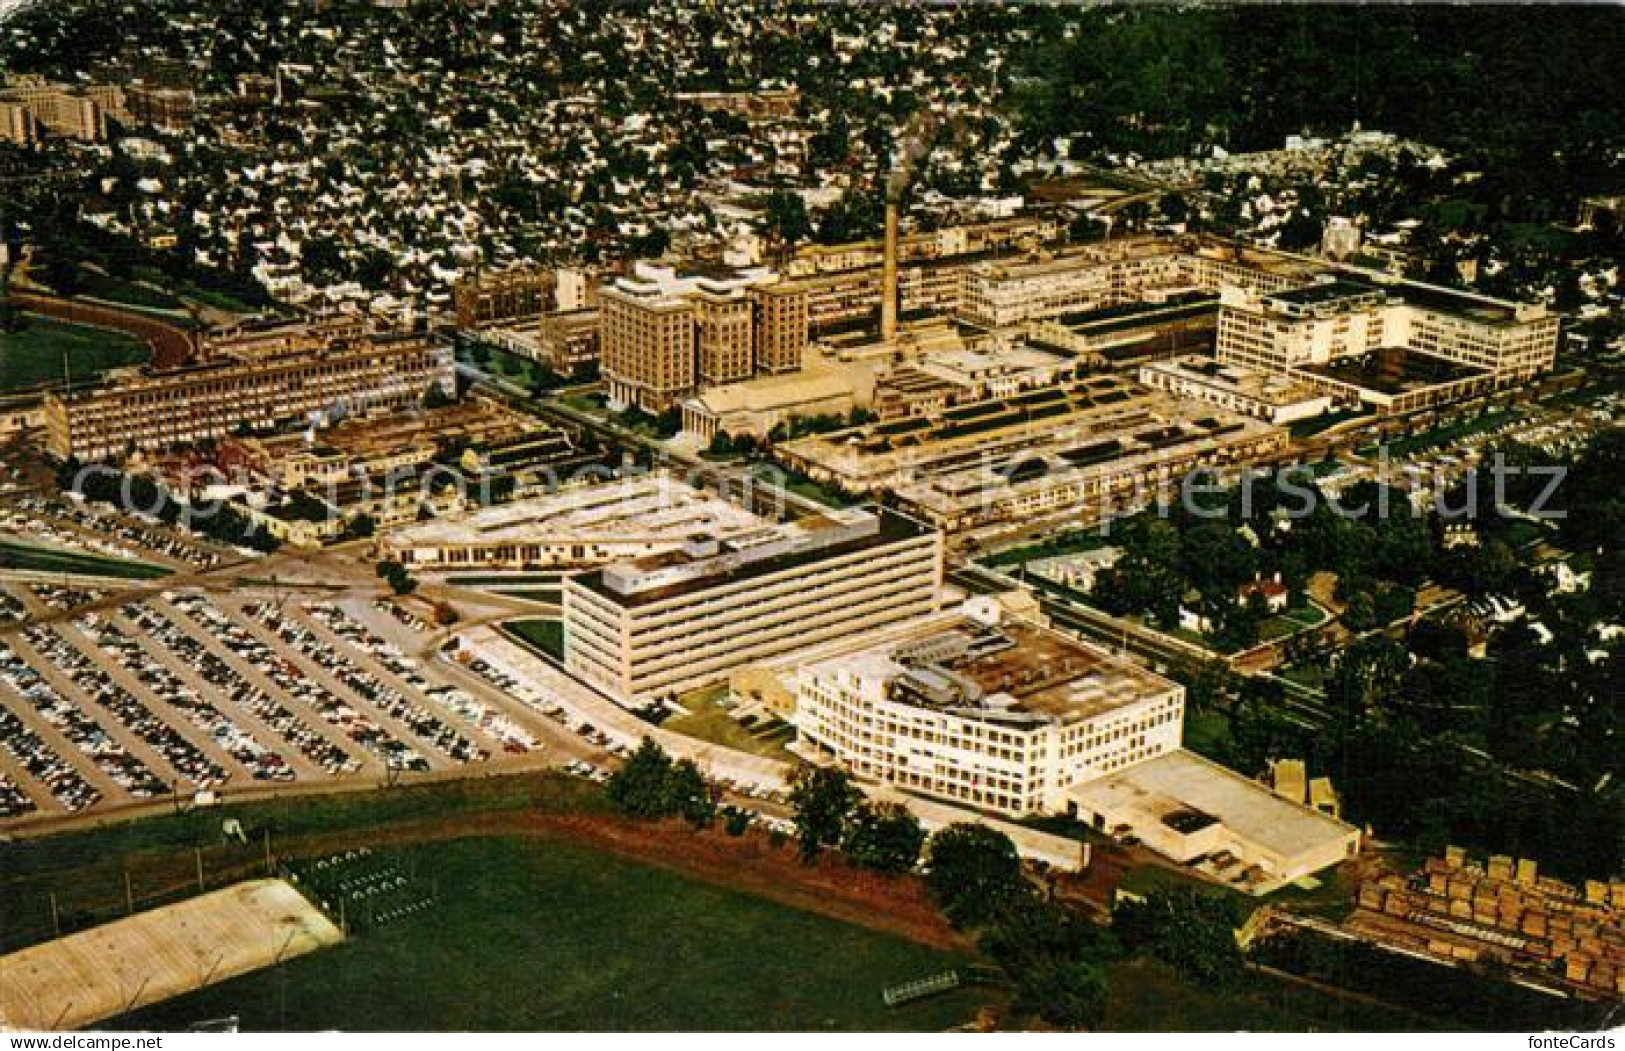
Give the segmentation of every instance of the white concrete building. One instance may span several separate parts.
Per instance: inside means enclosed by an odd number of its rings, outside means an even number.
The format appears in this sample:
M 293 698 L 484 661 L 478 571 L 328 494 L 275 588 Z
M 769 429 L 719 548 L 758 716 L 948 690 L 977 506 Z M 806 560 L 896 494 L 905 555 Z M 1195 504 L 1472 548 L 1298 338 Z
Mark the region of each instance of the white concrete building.
M 700 534 L 720 539 L 756 534 L 772 524 L 735 503 L 662 475 L 650 475 L 569 488 L 550 495 L 489 506 L 462 517 L 421 522 L 390 532 L 379 544 L 381 557 L 393 558 L 409 568 L 430 571 L 478 568 L 533 569 L 548 567 L 588 567 L 675 550 Z
M 1179 748 L 1184 704 L 1184 687 L 1031 622 L 955 615 L 935 620 L 904 637 L 833 656 L 801 668 L 796 675 L 796 727 L 802 741 L 862 776 L 908 790 L 1009 815 L 1063 811 L 1069 787 Z
M 894 512 L 846 509 L 723 539 L 699 537 L 675 551 L 617 564 L 569 578 L 563 592 L 566 667 L 574 676 L 623 704 L 639 705 L 721 682 L 739 666 L 935 611 L 942 582 L 942 535 Z
M 1140 382 L 1153 389 L 1166 391 L 1180 398 L 1205 402 L 1225 409 L 1280 425 L 1318 416 L 1330 409 L 1332 397 L 1288 376 L 1259 371 L 1242 365 L 1221 363 L 1202 356 L 1192 355 L 1143 365 L 1139 371 Z

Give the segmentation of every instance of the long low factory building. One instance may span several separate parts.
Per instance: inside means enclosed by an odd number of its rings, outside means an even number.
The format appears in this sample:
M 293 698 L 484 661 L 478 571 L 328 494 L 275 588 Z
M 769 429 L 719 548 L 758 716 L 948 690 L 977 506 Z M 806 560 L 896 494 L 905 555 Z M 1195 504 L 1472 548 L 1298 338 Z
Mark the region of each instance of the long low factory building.
M 1076 785 L 1068 793 L 1077 818 L 1104 834 L 1133 834 L 1148 847 L 1203 874 L 1255 894 L 1263 894 L 1354 856 L 1360 848 L 1360 830 L 1335 818 L 1286 799 L 1259 784 L 1185 750 L 1174 750 L 1110 775 Z
M 379 554 L 411 568 L 429 571 L 478 568 L 523 570 L 556 567 L 585 567 L 673 551 L 699 534 L 724 539 L 759 532 L 773 524 L 735 503 L 663 475 L 648 475 L 564 490 L 554 494 L 491 506 L 465 516 L 421 522 L 390 532 L 379 541 Z
M 1119 377 L 1097 376 L 1071 384 L 953 408 L 933 417 L 885 421 L 781 445 L 777 454 L 814 479 L 855 492 L 894 491 L 901 509 L 950 533 L 1043 515 L 1102 510 L 1114 502 L 1173 484 L 1199 469 L 1219 470 L 1256 461 L 1286 448 L 1288 434 L 1267 422 L 1179 400 Z

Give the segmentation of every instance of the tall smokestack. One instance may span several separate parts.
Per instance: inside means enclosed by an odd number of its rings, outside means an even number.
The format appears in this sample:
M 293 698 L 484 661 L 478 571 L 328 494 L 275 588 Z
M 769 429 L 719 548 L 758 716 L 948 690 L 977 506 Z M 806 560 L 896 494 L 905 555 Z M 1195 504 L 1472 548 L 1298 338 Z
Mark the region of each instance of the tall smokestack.
M 888 342 L 894 341 L 896 337 L 898 305 L 898 204 L 894 195 L 888 194 L 885 215 L 884 250 L 881 286 L 881 306 L 880 323 L 882 340 Z

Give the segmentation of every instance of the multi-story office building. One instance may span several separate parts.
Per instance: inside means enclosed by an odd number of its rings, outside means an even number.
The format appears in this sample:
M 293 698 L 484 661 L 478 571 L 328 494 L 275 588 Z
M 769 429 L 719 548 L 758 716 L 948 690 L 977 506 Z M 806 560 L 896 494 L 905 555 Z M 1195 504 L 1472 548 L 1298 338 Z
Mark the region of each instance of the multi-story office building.
M 939 533 L 893 512 L 846 509 L 723 539 L 698 538 L 677 550 L 609 566 L 568 578 L 563 593 L 566 667 L 574 676 L 624 704 L 635 706 L 722 682 L 739 666 L 935 611 L 942 581 L 942 541 Z
M 720 293 L 701 287 L 693 293 L 698 380 L 701 387 L 740 381 L 753 375 L 755 367 L 753 301 L 749 297 Z
M 745 380 L 758 371 L 787 371 L 799 366 L 806 343 L 806 301 L 797 287 L 778 287 L 779 276 L 769 269 L 713 267 L 682 269 L 639 262 L 630 273 L 600 291 L 600 339 L 603 371 L 612 401 L 661 413 L 702 387 Z
M 959 313 L 968 322 L 992 328 L 1007 328 L 1030 321 L 1138 301 L 1193 288 L 1181 258 L 1167 241 L 1138 240 L 1091 246 L 1046 259 L 978 262 L 966 271 Z
M 122 90 L 113 85 L 99 85 L 83 88 L 49 82 L 37 75 L 20 75 L 0 87 L 0 102 L 26 108 L 33 119 L 36 132 L 41 128 L 53 135 L 93 142 L 105 140 L 108 114 L 122 112 Z
M 795 372 L 801 369 L 809 338 L 808 289 L 802 282 L 785 281 L 753 287 L 750 292 L 755 304 L 755 372 L 771 374 Z
M 46 401 L 48 447 L 53 456 L 91 461 L 120 457 L 132 449 L 156 449 L 225 436 L 242 427 L 258 428 L 355 412 L 374 407 L 401 407 L 417 401 L 434 385 L 449 393 L 456 385 L 452 347 L 427 336 L 379 334 L 353 330 L 349 321 L 310 324 L 296 323 L 246 328 L 218 337 L 196 363 L 179 368 L 117 375 L 94 389 L 65 395 L 49 394 Z
M 553 270 L 536 267 L 517 267 L 499 271 L 479 273 L 456 282 L 453 287 L 453 301 L 457 324 L 460 328 L 471 329 L 517 319 L 532 319 L 555 309 L 557 280 Z
M 1512 303 L 1411 282 L 1370 280 L 1368 275 L 1328 276 L 1284 290 L 1261 292 L 1231 286 L 1222 293 L 1217 338 L 1218 360 L 1297 378 L 1342 400 L 1367 401 L 1386 411 L 1407 411 L 1486 389 L 1524 381 L 1553 366 L 1560 320 L 1540 305 Z
M 1063 811 L 1068 788 L 1180 748 L 1185 688 L 1061 634 L 1025 621 L 997 618 L 982 612 L 933 618 L 883 641 L 805 664 L 795 674 L 795 723 L 800 740 L 864 777 L 906 790 L 1009 815 Z
M 1157 852 L 1235 890 L 1261 895 L 1358 853 L 1360 830 L 1181 749 L 1184 687 L 1075 639 L 1005 612 L 993 599 L 967 601 L 962 611 L 924 618 L 768 665 L 742 670 L 731 684 L 742 701 L 790 709 L 800 748 L 815 751 L 866 779 L 906 792 L 1005 815 L 1067 813 L 1105 836 L 1136 837 Z
M 136 122 L 175 134 L 183 133 L 190 130 L 194 122 L 197 105 L 196 95 L 192 90 L 146 85 L 131 85 L 125 91 L 125 102 L 130 114 Z

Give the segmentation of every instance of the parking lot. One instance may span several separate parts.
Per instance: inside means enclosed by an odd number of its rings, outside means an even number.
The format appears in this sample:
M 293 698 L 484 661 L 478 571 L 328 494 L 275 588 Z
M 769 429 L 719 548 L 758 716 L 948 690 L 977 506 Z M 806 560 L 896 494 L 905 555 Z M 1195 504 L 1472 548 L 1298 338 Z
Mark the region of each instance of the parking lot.
M 32 493 L 11 494 L 0 506 L 0 532 L 28 540 L 118 558 L 156 563 L 179 569 L 206 570 L 220 565 L 235 553 L 222 545 L 134 515 L 116 513 L 110 508 L 63 497 L 46 498 Z
M 499 760 L 560 763 L 598 752 L 586 736 L 575 751 L 551 750 L 573 734 L 549 722 L 534 703 L 485 680 L 415 654 L 429 643 L 431 624 L 385 600 L 292 598 L 270 590 L 219 594 L 192 587 L 129 594 L 129 601 L 84 609 L 85 602 L 116 596 L 111 591 L 47 584 L 0 584 L 0 821 L 94 812 L 175 795 L 185 802 L 203 790 L 219 794 L 346 779 L 370 785 L 417 772 L 452 773 Z

